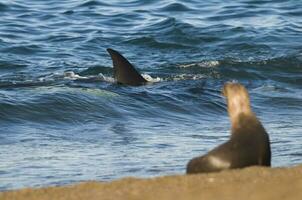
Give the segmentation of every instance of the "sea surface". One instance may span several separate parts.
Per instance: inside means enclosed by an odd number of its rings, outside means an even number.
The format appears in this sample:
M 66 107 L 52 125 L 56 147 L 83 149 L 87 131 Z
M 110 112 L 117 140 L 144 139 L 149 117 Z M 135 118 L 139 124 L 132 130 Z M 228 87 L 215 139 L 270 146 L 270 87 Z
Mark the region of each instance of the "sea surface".
M 93 0 L 80 1 L 76 0 L 63 1 L 57 0 L 0 0 L 0 191 L 31 187 L 57 186 L 92 180 L 109 181 L 124 177 L 152 177 L 185 173 L 186 164 L 191 158 L 205 153 L 228 139 L 230 126 L 224 97 L 220 94 L 223 84 L 228 81 L 237 81 L 245 85 L 250 93 L 253 109 L 270 135 L 273 167 L 290 166 L 302 163 L 302 1 L 290 0 L 209 0 L 205 1 L 191 0 L 113 0 L 109 1 Z M 140 72 L 154 83 L 138 87 L 123 86 L 115 83 L 113 77 L 112 62 L 105 48 L 112 48 L 120 52 L 134 64 Z

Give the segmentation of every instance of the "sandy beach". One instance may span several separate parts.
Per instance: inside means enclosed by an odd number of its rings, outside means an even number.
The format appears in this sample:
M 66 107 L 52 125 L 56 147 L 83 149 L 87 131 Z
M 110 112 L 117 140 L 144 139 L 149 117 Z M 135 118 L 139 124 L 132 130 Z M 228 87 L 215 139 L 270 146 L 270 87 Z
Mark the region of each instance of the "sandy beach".
M 203 199 L 212 200 L 223 199 L 268 200 L 290 200 L 288 199 L 298 200 L 302 199 L 302 165 L 288 168 L 275 168 L 253 167 L 236 170 L 226 171 L 218 173 L 191 175 L 183 175 L 159 177 L 148 179 L 125 178 L 107 183 L 97 182 L 87 182 L 69 186 L 42 188 L 38 189 L 23 189 L 15 191 L 2 192 L 0 195 L 0 200 L 68 200 L 98 200 L 102 199 L 107 200 L 131 199 L 136 200 L 142 199 L 147 200 L 152 199 L 161 200 L 180 199 L 191 200 Z

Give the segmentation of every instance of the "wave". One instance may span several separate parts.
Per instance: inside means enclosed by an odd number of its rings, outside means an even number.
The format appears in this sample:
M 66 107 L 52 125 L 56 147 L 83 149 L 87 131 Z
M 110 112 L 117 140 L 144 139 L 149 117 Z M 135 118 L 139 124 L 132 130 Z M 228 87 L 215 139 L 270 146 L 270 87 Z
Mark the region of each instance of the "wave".
M 23 68 L 27 67 L 27 64 L 25 63 L 21 63 L 23 62 L 18 63 L 18 61 L 10 62 L 2 60 L 0 60 L 0 69 L 2 70 L 6 69 L 4 70 L 14 70 Z
M 9 7 L 5 4 L 0 2 L 0 10 L 1 12 L 5 12 Z
M 192 63 L 183 64 L 179 64 L 178 67 L 183 68 L 190 68 L 194 67 L 209 68 L 216 67 L 220 65 L 220 61 L 212 60 L 214 61 L 204 61 Z
M 17 45 L 19 46 L 8 47 L 1 51 L 11 52 L 9 53 L 24 55 L 33 54 L 37 52 L 41 52 L 42 51 L 40 46 L 36 45 Z
M 269 79 L 281 82 L 287 82 L 293 84 L 300 84 L 302 81 L 301 69 L 302 71 L 302 58 L 300 54 L 296 54 L 296 55 L 259 60 L 255 59 L 249 60 L 243 60 L 236 58 L 227 58 L 219 60 L 205 60 L 183 63 L 178 63 L 164 64 L 150 68 L 144 68 L 142 75 L 144 78 L 151 82 L 175 81 L 184 80 L 192 80 L 218 78 L 227 79 L 250 80 L 264 80 Z M 112 84 L 116 82 L 113 77 L 113 67 L 93 66 L 80 71 L 72 70 L 68 70 L 62 73 L 52 73 L 35 77 L 35 75 L 25 77 L 22 73 L 11 76 L 7 74 L 3 74 L 0 83 L 0 88 L 29 87 L 50 85 L 51 84 L 67 84 L 71 81 L 86 83 L 93 83 L 104 82 Z M 17 69 L 27 68 L 29 64 L 21 64 L 1 61 L 0 64 L 0 69 L 9 71 Z
M 170 12 L 189 12 L 193 10 L 193 9 L 189 7 L 182 3 L 171 3 L 167 5 L 166 5 L 163 7 L 159 9 L 159 11 Z
M 142 37 L 140 38 L 131 39 L 124 42 L 127 42 L 125 43 L 133 44 L 150 47 L 152 48 L 161 49 L 185 49 L 192 48 L 192 47 L 178 43 L 174 43 L 170 42 L 159 41 L 153 37 Z
M 97 0 L 88 0 L 78 5 L 77 7 L 81 8 L 83 7 L 87 7 L 102 6 L 107 6 L 111 5 Z

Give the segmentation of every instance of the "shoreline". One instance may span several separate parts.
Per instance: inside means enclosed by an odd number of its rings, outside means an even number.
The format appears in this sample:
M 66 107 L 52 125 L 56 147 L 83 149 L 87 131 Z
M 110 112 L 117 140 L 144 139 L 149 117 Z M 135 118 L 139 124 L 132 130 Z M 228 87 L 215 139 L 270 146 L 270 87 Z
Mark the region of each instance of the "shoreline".
M 246 168 L 206 174 L 186 175 L 164 176 L 160 177 L 143 179 L 135 178 L 124 178 L 108 182 L 85 182 L 66 186 L 50 187 L 34 189 L 29 188 L 2 192 L 0 194 L 0 200 L 49 200 L 53 199 L 60 200 L 80 200 L 85 199 L 89 200 L 104 199 L 108 200 L 131 199 L 135 200 L 141 199 L 145 200 L 154 199 L 159 200 L 180 199 L 191 200 L 204 199 L 208 200 L 215 199 L 244 199 L 259 200 L 263 199 L 286 200 L 295 200 L 302 199 L 302 165 L 281 168 L 251 167 Z

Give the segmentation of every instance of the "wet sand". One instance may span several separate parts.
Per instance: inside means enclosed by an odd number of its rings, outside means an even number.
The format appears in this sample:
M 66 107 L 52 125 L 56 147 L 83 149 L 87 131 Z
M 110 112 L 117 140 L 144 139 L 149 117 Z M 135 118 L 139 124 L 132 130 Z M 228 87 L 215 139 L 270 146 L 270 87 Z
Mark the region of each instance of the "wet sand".
M 108 200 L 123 200 L 127 199 L 134 200 L 175 200 L 179 199 L 190 200 L 200 199 L 211 200 L 265 200 L 302 200 L 302 165 L 288 168 L 275 168 L 253 167 L 237 170 L 226 171 L 218 173 L 191 175 L 184 175 L 160 177 L 149 179 L 125 178 L 107 183 L 97 182 L 87 182 L 68 186 L 43 188 L 37 189 L 23 189 L 15 191 L 2 192 L 0 195 L 0 200 Z

